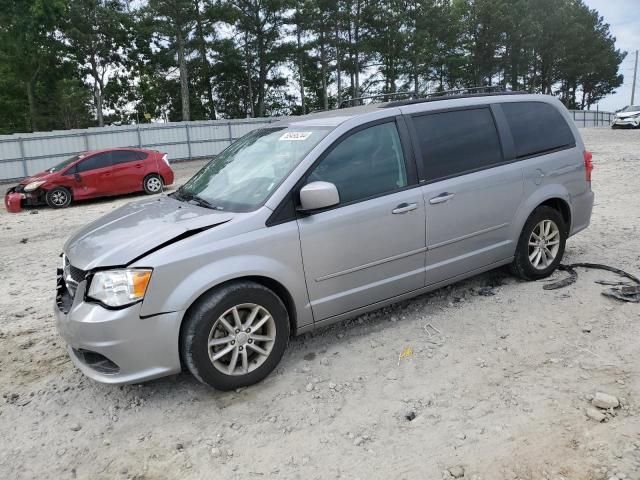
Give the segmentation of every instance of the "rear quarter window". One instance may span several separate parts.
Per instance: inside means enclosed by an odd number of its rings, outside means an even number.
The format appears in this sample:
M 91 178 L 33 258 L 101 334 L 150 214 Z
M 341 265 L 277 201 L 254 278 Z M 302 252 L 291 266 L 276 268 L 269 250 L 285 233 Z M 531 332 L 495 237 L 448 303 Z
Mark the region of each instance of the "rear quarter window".
M 500 103 L 506 117 L 512 133 L 517 158 L 522 158 L 542 154 L 575 146 L 575 139 L 572 132 L 563 115 L 552 105 L 540 102 L 519 102 L 515 103 Z
M 138 160 L 138 152 L 129 150 L 114 150 L 111 153 L 112 164 L 116 165 L 136 161 Z

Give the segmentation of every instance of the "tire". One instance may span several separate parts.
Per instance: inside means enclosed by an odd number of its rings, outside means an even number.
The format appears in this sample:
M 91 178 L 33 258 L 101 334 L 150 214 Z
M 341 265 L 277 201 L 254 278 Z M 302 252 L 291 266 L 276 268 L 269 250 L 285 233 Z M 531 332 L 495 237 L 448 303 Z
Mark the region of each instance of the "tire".
M 553 208 L 545 206 L 540 206 L 534 210 L 526 222 L 519 239 L 514 259 L 511 265 L 511 272 L 524 280 L 537 280 L 548 277 L 554 272 L 562 260 L 565 250 L 567 235 L 567 227 L 561 214 Z M 541 232 L 540 228 L 546 229 L 549 225 L 549 233 L 545 235 L 539 235 Z M 542 242 L 536 240 L 536 236 L 542 237 Z M 542 249 L 535 245 L 530 245 L 530 243 L 542 245 Z M 540 252 L 539 257 L 536 249 Z
M 46 197 L 45 197 L 47 205 L 51 208 L 59 209 L 68 207 L 71 203 L 72 199 L 71 191 L 64 187 L 56 187 L 46 192 Z
M 180 347 L 182 358 L 188 369 L 199 381 L 219 390 L 225 391 L 254 384 L 262 380 L 272 372 L 281 359 L 287 346 L 290 332 L 289 317 L 285 306 L 282 301 L 274 292 L 259 284 L 247 281 L 242 281 L 229 284 L 205 294 L 189 309 L 181 330 Z M 241 328 L 236 328 L 234 309 L 238 312 Z M 250 320 L 251 326 L 259 328 L 248 332 Z M 235 356 L 234 370 L 230 369 Z M 267 354 L 259 353 L 256 347 Z M 210 341 L 216 343 L 210 347 Z M 222 319 L 226 320 L 226 327 Z
M 157 174 L 153 173 L 146 176 L 143 181 L 143 188 L 146 194 L 152 195 L 153 194 L 157 194 L 162 192 L 164 185 L 162 178 Z

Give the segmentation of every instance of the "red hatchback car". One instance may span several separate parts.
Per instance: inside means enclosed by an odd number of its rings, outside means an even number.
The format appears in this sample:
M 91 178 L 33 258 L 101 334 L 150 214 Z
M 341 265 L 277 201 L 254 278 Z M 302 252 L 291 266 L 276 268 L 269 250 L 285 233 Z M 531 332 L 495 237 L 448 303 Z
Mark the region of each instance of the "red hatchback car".
M 40 205 L 45 203 L 53 208 L 65 208 L 73 201 L 143 191 L 149 194 L 161 193 L 163 185 L 171 185 L 174 180 L 174 174 L 169 164 L 166 154 L 156 151 L 131 148 L 118 148 L 85 152 L 70 158 L 45 171 L 23 179 L 20 184 L 8 190 L 5 196 L 5 203 L 7 210 L 15 212 L 20 210 L 22 206 Z

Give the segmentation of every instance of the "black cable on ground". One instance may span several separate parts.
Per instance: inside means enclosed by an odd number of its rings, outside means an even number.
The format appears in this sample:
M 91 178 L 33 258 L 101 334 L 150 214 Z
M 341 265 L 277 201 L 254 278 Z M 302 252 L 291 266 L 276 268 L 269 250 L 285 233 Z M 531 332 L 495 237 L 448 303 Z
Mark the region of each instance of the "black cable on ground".
M 593 263 L 575 263 L 567 265 L 559 265 L 560 270 L 568 272 L 569 276 L 561 280 L 542 286 L 546 290 L 553 290 L 566 287 L 576 282 L 578 277 L 578 272 L 574 269 L 580 267 L 580 268 L 597 269 L 609 271 L 626 278 L 636 284 L 621 283 L 617 286 L 606 290 L 602 292 L 603 295 L 627 302 L 640 303 L 640 278 L 623 270 L 605 265 Z

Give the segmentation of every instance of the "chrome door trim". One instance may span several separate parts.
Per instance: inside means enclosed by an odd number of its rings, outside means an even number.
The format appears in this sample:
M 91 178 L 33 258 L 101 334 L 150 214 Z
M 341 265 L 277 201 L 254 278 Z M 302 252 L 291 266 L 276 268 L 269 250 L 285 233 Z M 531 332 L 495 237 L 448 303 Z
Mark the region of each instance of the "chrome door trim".
M 315 279 L 316 282 L 319 282 L 344 275 L 356 272 L 357 271 L 376 266 L 393 261 L 407 257 L 424 252 L 427 250 L 426 246 L 418 249 L 410 251 L 400 254 L 382 259 L 345 270 L 322 276 Z
M 511 223 L 504 223 L 499 225 L 498 225 L 484 229 L 462 236 L 432 245 L 429 245 L 428 248 L 430 250 L 434 249 L 464 240 L 479 235 L 483 234 L 506 227 Z M 427 234 L 428 237 L 428 231 Z

